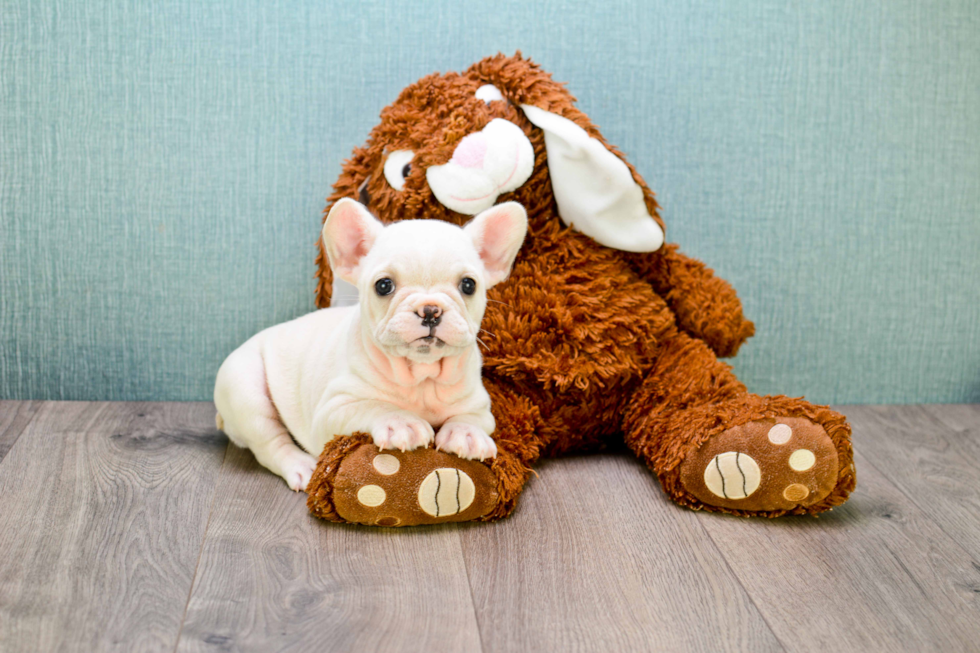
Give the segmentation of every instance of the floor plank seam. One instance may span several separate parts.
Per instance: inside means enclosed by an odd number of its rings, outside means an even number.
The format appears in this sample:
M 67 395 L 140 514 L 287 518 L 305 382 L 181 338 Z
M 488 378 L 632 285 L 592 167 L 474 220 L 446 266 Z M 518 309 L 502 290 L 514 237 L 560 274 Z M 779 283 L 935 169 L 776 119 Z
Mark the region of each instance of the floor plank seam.
M 26 402 L 30 405 L 37 404 L 37 406 L 33 411 L 28 420 L 13 437 L 5 451 L 0 448 L 0 465 L 5 459 L 14 448 L 21 437 L 37 419 L 41 412 L 45 404 L 50 402 L 42 401 L 33 402 Z M 0 435 L 6 435 L 6 431 Z
M 470 592 L 471 599 L 471 603 L 480 643 L 480 651 L 485 651 L 484 637 L 482 625 L 476 606 L 476 601 L 469 569 L 469 563 L 463 546 L 462 537 L 462 529 L 457 523 L 456 527 L 457 539 L 459 545 L 468 587 Z
M 914 496 L 908 493 L 902 485 L 898 483 L 878 466 L 874 464 L 869 457 L 859 453 L 862 463 L 870 466 L 878 472 L 896 491 L 907 499 L 922 515 L 925 518 L 946 536 L 951 544 L 955 546 L 966 555 L 966 557 L 975 563 L 980 563 L 980 561 L 976 560 L 971 552 L 967 550 L 960 544 L 955 535 L 950 533 L 940 522 L 936 521 L 928 510 L 919 504 Z
M 742 580 L 729 563 L 728 559 L 708 530 L 699 521 L 698 526 L 706 537 L 711 541 L 713 547 L 720 557 L 729 572 L 742 589 L 748 600 L 781 648 L 784 653 L 789 651 L 785 643 L 782 641 L 751 593 Z M 729 517 L 723 517 L 720 515 L 710 515 L 703 513 L 698 517 L 705 518 L 717 518 L 732 519 Z
M 226 446 L 219 469 L 219 471 L 215 478 L 215 483 L 212 489 L 212 496 L 209 508 L 208 515 L 197 558 L 185 606 L 178 629 L 173 652 L 176 653 L 181 640 L 190 602 L 192 598 L 204 549 L 207 542 L 213 510 L 218 494 L 218 488 L 221 476 L 221 470 L 224 466 L 226 460 L 229 447 L 233 446 L 230 441 Z

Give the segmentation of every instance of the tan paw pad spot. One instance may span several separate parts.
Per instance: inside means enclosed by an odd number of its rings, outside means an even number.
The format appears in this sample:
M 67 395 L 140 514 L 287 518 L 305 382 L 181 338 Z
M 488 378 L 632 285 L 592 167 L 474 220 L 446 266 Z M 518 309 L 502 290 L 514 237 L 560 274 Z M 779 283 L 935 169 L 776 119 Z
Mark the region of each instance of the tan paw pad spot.
M 728 499 L 742 499 L 748 497 L 759 487 L 761 480 L 761 472 L 759 466 L 755 460 L 746 454 L 732 451 L 719 454 L 712 459 L 705 469 L 704 474 L 704 482 L 707 488 L 716 496 Z
M 380 454 L 375 456 L 372 463 L 377 472 L 383 475 L 389 476 L 398 472 L 400 467 L 400 462 L 395 456 L 388 454 Z
M 475 497 L 475 486 L 469 475 L 459 469 L 451 468 L 441 468 L 433 471 L 423 480 L 418 492 L 418 502 L 423 511 L 432 517 L 441 517 L 455 515 L 465 510 L 471 505 Z
M 770 442 L 776 445 L 782 445 L 787 443 L 792 436 L 792 431 L 791 427 L 785 424 L 777 424 L 768 431 L 768 438 Z
M 800 484 L 792 484 L 784 488 L 783 495 L 786 500 L 793 502 L 798 502 L 804 500 L 809 496 L 810 492 L 807 486 Z
M 816 456 L 812 451 L 805 449 L 800 449 L 793 452 L 789 458 L 789 465 L 794 471 L 801 472 L 806 471 L 812 468 L 816 461 Z
M 375 507 L 381 505 L 386 499 L 386 493 L 383 488 L 376 485 L 366 485 L 357 490 L 357 498 L 360 503 L 369 507 Z

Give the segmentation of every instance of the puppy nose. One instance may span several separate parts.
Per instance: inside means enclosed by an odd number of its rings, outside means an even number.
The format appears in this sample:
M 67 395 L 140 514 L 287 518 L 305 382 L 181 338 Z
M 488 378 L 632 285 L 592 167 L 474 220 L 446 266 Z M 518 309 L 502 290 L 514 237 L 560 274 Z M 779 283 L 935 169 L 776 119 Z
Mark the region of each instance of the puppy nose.
M 422 317 L 422 326 L 429 327 L 434 327 L 438 325 L 441 319 L 442 309 L 435 305 L 426 305 L 422 307 L 422 312 L 419 317 Z
M 487 143 L 486 136 L 481 132 L 477 132 L 469 135 L 462 139 L 455 149 L 453 154 L 452 161 L 464 168 L 482 168 L 487 149 Z

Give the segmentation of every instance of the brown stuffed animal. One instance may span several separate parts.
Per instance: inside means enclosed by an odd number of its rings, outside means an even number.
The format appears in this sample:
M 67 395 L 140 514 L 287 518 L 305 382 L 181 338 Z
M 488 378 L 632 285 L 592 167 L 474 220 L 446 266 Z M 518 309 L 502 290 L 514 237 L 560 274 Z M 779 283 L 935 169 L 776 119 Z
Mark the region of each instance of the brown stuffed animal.
M 681 506 L 746 515 L 816 514 L 843 503 L 855 485 L 849 426 L 841 414 L 794 397 L 752 395 L 719 358 L 733 356 L 754 330 L 731 286 L 672 244 L 663 244 L 663 225 L 653 193 L 623 156 L 605 140 L 565 88 L 519 53 L 482 59 L 462 74 L 431 74 L 405 89 L 383 113 L 367 142 L 346 162 L 328 203 L 347 197 L 358 199 L 384 222 L 421 218 L 445 220 L 460 225 L 496 201 L 517 201 L 527 209 L 530 230 L 509 280 L 492 288 L 484 322 L 484 382 L 492 398 L 498 456 L 486 465 L 430 449 L 379 452 L 366 434 L 341 434 L 326 445 L 308 489 L 310 511 L 329 520 L 388 526 L 467 520 L 495 520 L 511 514 L 532 467 L 540 457 L 597 451 L 620 439 L 658 476 L 666 493 Z M 330 306 L 333 279 L 321 243 L 317 305 Z

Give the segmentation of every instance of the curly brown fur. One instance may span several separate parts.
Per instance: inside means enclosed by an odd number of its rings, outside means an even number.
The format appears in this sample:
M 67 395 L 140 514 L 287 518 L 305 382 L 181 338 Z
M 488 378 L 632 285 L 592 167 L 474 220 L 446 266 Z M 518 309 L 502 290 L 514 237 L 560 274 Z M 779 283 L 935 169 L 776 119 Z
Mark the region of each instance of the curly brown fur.
M 667 493 L 681 505 L 721 511 L 696 500 L 680 485 L 676 471 L 683 458 L 713 435 L 746 421 L 778 415 L 806 416 L 824 426 L 835 442 L 842 467 L 838 487 L 821 503 L 796 512 L 817 512 L 842 502 L 853 487 L 848 426 L 840 415 L 802 400 L 751 395 L 716 356 L 731 356 L 754 331 L 732 287 L 700 262 L 685 256 L 671 243 L 652 253 L 632 254 L 608 248 L 562 224 L 550 180 L 543 132 L 530 122 L 518 105 L 525 102 L 573 121 L 625 162 L 641 191 L 649 215 L 663 227 L 654 194 L 622 154 L 607 143 L 592 121 L 574 106 L 574 96 L 520 53 L 512 57 L 499 55 L 482 60 L 463 73 L 432 74 L 407 87 L 383 113 L 364 146 L 355 149 L 334 186 L 327 208 L 342 197 L 360 198 L 384 223 L 407 219 L 439 219 L 462 225 L 471 218 L 440 205 L 426 181 L 425 169 L 447 163 L 461 139 L 500 117 L 520 127 L 534 148 L 535 165 L 529 179 L 515 191 L 500 195 L 498 202 L 517 201 L 528 210 L 529 233 L 509 279 L 490 290 L 483 334 L 486 382 L 492 396 L 500 454 L 491 467 L 497 477 L 501 504 L 486 519 L 500 518 L 512 511 L 532 464 L 539 456 L 598 450 L 622 437 L 656 471 Z M 383 172 L 386 151 L 412 149 L 414 158 L 402 192 L 387 185 Z M 330 305 L 332 275 L 320 243 L 316 303 L 322 308 Z M 496 86 L 508 101 L 486 103 L 473 95 L 484 83 Z
M 541 455 L 541 437 L 542 425 L 538 408 L 526 397 L 522 396 L 506 385 L 486 379 L 485 384 L 491 397 L 492 411 L 497 423 L 494 436 L 498 449 L 498 454 L 489 465 L 497 480 L 497 492 L 500 498 L 497 508 L 480 519 L 485 521 L 499 519 L 511 513 L 515 506 L 533 465 Z
M 356 433 L 346 437 L 336 438 L 328 442 L 319 457 L 317 466 L 306 488 L 308 494 L 307 505 L 309 509 L 314 515 L 329 521 L 343 522 L 346 521 L 337 514 L 332 497 L 333 481 L 339 470 L 341 461 L 345 458 L 347 454 L 364 444 L 373 442 L 369 434 Z
M 681 334 L 663 348 L 651 373 L 634 395 L 623 422 L 626 443 L 658 476 L 666 492 L 678 503 L 697 509 L 705 508 L 704 504 L 687 492 L 680 482 L 679 468 L 682 461 L 711 437 L 735 426 L 762 419 L 781 417 L 804 417 L 824 427 L 838 452 L 839 481 L 833 493 L 817 504 L 789 511 L 779 510 L 762 513 L 714 507 L 708 509 L 742 515 L 763 515 L 773 517 L 785 514 L 816 514 L 844 502 L 855 484 L 849 425 L 843 416 L 825 406 L 813 405 L 801 399 L 782 396 L 759 396 L 751 394 L 732 372 L 730 366 L 718 360 L 704 343 Z M 688 433 L 688 438 L 677 438 L 677 433 Z M 699 369 L 702 374 L 692 375 L 691 369 Z

